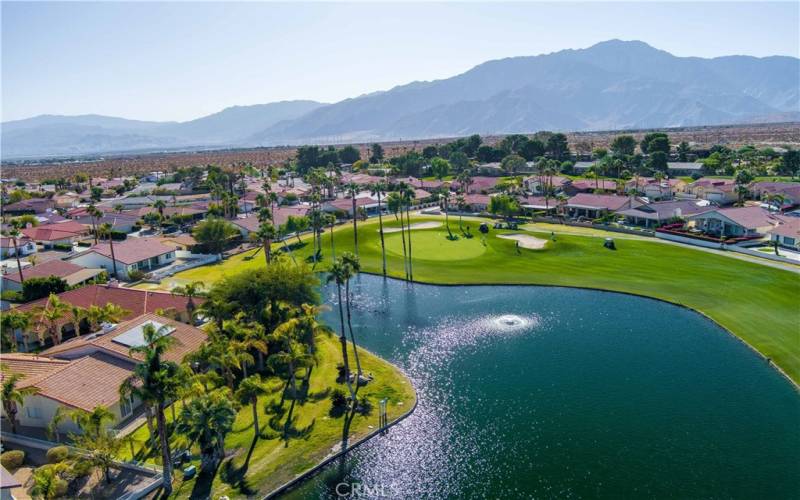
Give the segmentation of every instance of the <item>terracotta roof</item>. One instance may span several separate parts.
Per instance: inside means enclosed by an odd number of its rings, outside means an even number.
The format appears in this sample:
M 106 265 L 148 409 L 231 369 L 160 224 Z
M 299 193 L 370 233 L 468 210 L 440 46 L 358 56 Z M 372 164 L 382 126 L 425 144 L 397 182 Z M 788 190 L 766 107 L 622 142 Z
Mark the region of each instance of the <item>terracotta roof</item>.
M 331 201 L 325 203 L 325 205 L 338 209 L 345 211 L 352 211 L 352 198 L 340 198 L 335 200 Z M 370 205 L 377 205 L 377 200 L 367 197 L 360 198 L 356 198 L 356 207 L 362 207 Z
M 84 267 L 68 262 L 60 260 L 52 260 L 24 269 L 24 278 L 27 279 L 35 277 L 44 277 L 55 276 L 64 278 L 85 269 Z M 11 273 L 2 277 L 15 282 L 19 282 L 19 277 L 17 273 Z
M 3 211 L 13 212 L 20 211 L 33 211 L 34 213 L 45 212 L 47 208 L 52 208 L 56 205 L 52 200 L 45 198 L 30 198 L 6 205 L 3 207 Z
M 88 285 L 58 294 L 59 299 L 71 305 L 87 308 L 92 305 L 103 306 L 111 302 L 130 312 L 122 319 L 126 320 L 134 318 L 145 313 L 153 313 L 159 309 L 173 309 L 182 313 L 186 311 L 188 300 L 185 296 L 163 292 L 117 287 L 106 285 Z M 47 307 L 49 298 L 44 298 L 19 306 L 19 311 L 32 311 L 38 306 Z M 205 299 L 201 297 L 196 297 L 192 300 L 198 306 L 203 303 Z M 59 326 L 70 322 L 70 318 L 63 318 Z
M 125 264 L 131 264 L 155 257 L 174 251 L 174 248 L 164 245 L 156 238 L 131 238 L 114 243 L 114 256 L 118 262 Z M 108 258 L 112 258 L 111 247 L 109 243 L 100 243 L 70 258 L 78 257 L 90 253 L 96 253 L 104 256 Z
M 625 208 L 632 208 L 644 204 L 637 199 L 625 196 L 605 195 L 585 193 L 580 193 L 568 199 L 567 207 L 598 209 L 604 209 L 612 211 L 616 211 Z
M 149 323 L 156 323 L 170 327 L 171 331 L 170 336 L 175 340 L 163 357 L 168 361 L 181 362 L 186 355 L 196 350 L 205 342 L 207 335 L 203 330 L 187 324 L 154 314 L 145 314 L 121 323 L 108 333 L 82 336 L 69 340 L 42 352 L 44 356 L 61 358 L 68 357 L 70 352 L 84 353 L 87 347 L 91 347 L 126 357 L 130 357 L 130 347 L 115 340 L 122 335 Z M 142 356 L 137 354 L 132 359 L 140 360 Z
M 13 248 L 13 242 L 11 237 L 0 236 L 0 248 Z M 25 245 L 32 240 L 26 236 L 20 235 L 17 239 L 17 245 L 20 246 Z
M 21 232 L 35 241 L 55 241 L 69 238 L 73 238 L 88 234 L 88 228 L 77 222 L 68 220 L 66 221 L 49 224 L 45 224 L 34 227 L 23 229 Z
M 581 179 L 582 180 L 576 180 L 571 183 L 572 187 L 577 190 L 587 190 L 589 191 L 599 189 L 609 191 L 615 191 L 617 188 L 616 181 L 606 180 Z
M 800 242 L 800 218 L 796 217 L 782 217 L 781 222 L 778 226 L 768 231 L 769 233 L 786 237 L 795 238 L 795 242 Z
M 546 200 L 544 196 L 521 196 L 517 198 L 519 203 L 524 206 L 527 206 L 535 208 L 554 208 L 558 205 L 558 201 L 556 198 L 552 197 Z
M 776 216 L 767 210 L 758 206 L 743 207 L 719 209 L 708 212 L 706 214 L 716 213 L 747 229 L 754 229 L 777 225 L 784 219 Z M 703 214 L 699 214 L 694 217 L 698 217 Z
M 490 195 L 478 194 L 468 194 L 464 196 L 466 204 L 471 205 L 488 205 L 491 199 Z
M 714 206 L 699 204 L 697 200 L 677 200 L 671 201 L 655 202 L 629 209 L 618 211 L 620 215 L 630 216 L 659 221 L 669 219 L 676 215 L 679 211 L 681 217 L 684 217 L 713 210 Z
M 39 380 L 47 376 L 69 364 L 68 360 L 59 360 L 30 354 L 16 353 L 4 353 L 0 355 L 0 363 L 6 366 L 8 372 L 23 375 L 24 377 L 18 384 L 19 387 L 26 387 L 34 384 Z M 6 370 L 4 369 L 0 376 L 0 381 L 4 378 Z
M 501 179 L 500 177 L 479 176 L 471 177 L 471 182 L 468 188 L 469 192 L 471 193 L 494 189 Z M 456 181 L 451 183 L 451 189 L 457 190 L 460 189 L 460 183 Z

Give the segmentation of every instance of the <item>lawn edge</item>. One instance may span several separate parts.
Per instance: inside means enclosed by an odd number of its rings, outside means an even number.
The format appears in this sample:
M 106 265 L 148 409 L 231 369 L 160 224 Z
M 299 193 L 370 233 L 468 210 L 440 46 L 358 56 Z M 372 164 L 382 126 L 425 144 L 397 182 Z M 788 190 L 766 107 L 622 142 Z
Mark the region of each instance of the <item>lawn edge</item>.
M 385 363 L 390 365 L 402 375 L 410 386 L 414 396 L 414 403 L 411 408 L 390 422 L 382 429 L 376 429 L 357 440 L 345 449 L 337 452 L 324 458 L 314 466 L 300 473 L 295 477 L 269 492 L 264 496 L 264 500 L 273 499 L 292 490 L 321 471 L 326 466 L 337 459 L 343 457 L 351 451 L 375 437 L 388 430 L 408 417 L 416 410 L 419 399 L 417 391 L 411 379 L 405 371 L 395 364 L 365 348 L 359 347 L 359 350 L 365 351 Z

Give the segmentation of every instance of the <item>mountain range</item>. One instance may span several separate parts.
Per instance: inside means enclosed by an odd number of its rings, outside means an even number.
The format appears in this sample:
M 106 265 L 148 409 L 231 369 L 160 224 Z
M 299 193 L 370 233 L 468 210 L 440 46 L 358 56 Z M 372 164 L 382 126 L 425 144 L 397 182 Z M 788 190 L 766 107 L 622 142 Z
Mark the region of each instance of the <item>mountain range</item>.
M 677 57 L 639 41 L 610 40 L 582 49 L 488 61 L 452 78 L 408 84 L 330 104 L 309 101 L 289 101 L 228 108 L 212 115 L 185 122 L 149 122 L 95 115 L 67 116 L 46 115 L 2 123 L 2 158 L 89 154 L 193 148 L 266 146 L 311 143 L 337 143 L 458 136 L 475 133 L 497 134 L 551 130 L 605 130 L 792 121 L 800 119 L 800 59 L 786 56 L 763 57 L 731 56 L 713 58 Z

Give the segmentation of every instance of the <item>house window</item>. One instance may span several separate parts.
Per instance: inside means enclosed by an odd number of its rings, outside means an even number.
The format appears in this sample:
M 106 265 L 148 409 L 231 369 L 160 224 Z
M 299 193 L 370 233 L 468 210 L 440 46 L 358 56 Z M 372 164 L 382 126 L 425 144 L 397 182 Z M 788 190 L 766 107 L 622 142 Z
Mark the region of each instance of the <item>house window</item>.
M 27 417 L 33 419 L 41 419 L 42 417 L 40 408 L 33 406 L 24 406 L 25 409 Z
M 791 237 L 787 237 L 785 236 L 783 237 L 784 241 L 784 244 L 789 245 L 795 245 L 796 241 L 795 238 Z
M 133 399 L 131 397 L 120 399 L 120 407 L 122 418 L 126 417 L 132 413 L 133 407 Z

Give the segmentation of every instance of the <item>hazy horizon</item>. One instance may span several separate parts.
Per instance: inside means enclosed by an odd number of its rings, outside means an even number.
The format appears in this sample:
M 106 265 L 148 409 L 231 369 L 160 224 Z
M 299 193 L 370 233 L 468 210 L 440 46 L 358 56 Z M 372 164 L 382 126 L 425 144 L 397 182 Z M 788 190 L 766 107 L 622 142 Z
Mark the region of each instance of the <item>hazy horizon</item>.
M 30 3 L 2 2 L 2 122 L 45 114 L 66 115 L 96 114 L 151 121 L 184 121 L 215 113 L 227 107 L 290 100 L 313 100 L 330 103 L 416 81 L 436 80 L 461 73 L 487 60 L 548 53 L 571 48 L 584 48 L 608 39 L 639 40 L 678 56 L 715 57 L 725 55 L 798 55 L 800 8 L 796 3 L 605 3 L 417 4 L 147 3 Z M 669 30 L 654 30 L 654 20 Z M 710 23 L 708 9 L 714 9 L 714 20 Z

